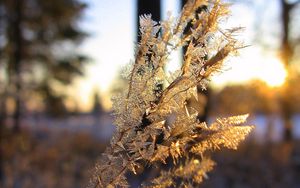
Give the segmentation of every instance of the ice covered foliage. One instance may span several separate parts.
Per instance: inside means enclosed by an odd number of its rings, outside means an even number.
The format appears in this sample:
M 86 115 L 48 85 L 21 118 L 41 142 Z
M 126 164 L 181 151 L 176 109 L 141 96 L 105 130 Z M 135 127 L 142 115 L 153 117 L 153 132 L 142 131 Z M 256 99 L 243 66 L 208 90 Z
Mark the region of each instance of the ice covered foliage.
M 140 15 L 140 34 L 141 38 L 136 48 L 135 60 L 130 67 L 127 75 L 128 83 L 127 90 L 113 97 L 113 106 L 116 130 L 109 147 L 101 157 L 95 167 L 89 187 L 129 187 L 125 174 L 128 170 L 135 173 L 143 167 L 160 163 L 164 164 L 168 160 L 172 160 L 173 166 L 165 171 L 161 170 L 161 174 L 151 182 L 147 182 L 142 186 L 149 187 L 175 187 L 179 186 L 192 187 L 202 182 L 208 172 L 212 170 L 215 164 L 209 155 L 214 151 L 223 148 L 236 149 L 240 141 L 244 140 L 253 127 L 241 125 L 247 120 L 247 115 L 218 119 L 210 125 L 198 121 L 197 117 L 199 112 L 195 109 L 187 106 L 187 100 L 197 95 L 196 86 L 201 85 L 204 89 L 211 75 L 221 70 L 225 59 L 236 52 L 239 48 L 244 47 L 233 37 L 241 28 L 236 28 L 224 30 L 218 24 L 229 15 L 228 5 L 218 0 L 189 0 L 184 6 L 178 19 L 172 18 L 158 23 L 152 20 L 150 15 Z M 183 61 L 181 69 L 168 76 L 165 70 L 166 64 L 173 63 L 167 60 L 171 52 L 182 48 L 185 49 Z

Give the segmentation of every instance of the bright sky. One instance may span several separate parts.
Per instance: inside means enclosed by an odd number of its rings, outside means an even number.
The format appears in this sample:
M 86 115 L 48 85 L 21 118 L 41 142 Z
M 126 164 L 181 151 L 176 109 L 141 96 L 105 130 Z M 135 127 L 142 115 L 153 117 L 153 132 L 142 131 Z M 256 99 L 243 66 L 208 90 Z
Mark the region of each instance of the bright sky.
M 133 57 L 133 50 L 135 38 L 135 0 L 85 0 L 89 5 L 82 27 L 90 33 L 91 35 L 83 44 L 80 48 L 84 53 L 92 58 L 93 62 L 86 69 L 86 77 L 75 82 L 76 87 L 72 95 L 78 99 L 82 110 L 87 110 L 90 106 L 93 93 L 95 90 L 99 90 L 106 101 L 110 98 L 108 94 L 112 82 L 117 76 L 121 66 L 129 62 Z M 256 41 L 257 35 L 269 32 L 270 28 L 256 28 L 257 25 L 255 17 L 262 16 L 260 22 L 274 22 L 272 28 L 281 27 L 273 21 L 277 19 L 275 12 L 277 12 L 278 6 L 275 1 L 266 7 L 263 0 L 256 0 L 255 9 L 250 9 L 243 5 L 234 5 L 232 8 L 232 17 L 224 24 L 229 27 L 234 26 L 241 26 L 246 27 L 245 31 L 240 37 L 247 44 L 251 44 L 252 46 L 242 50 L 240 56 L 227 66 L 227 71 L 213 79 L 213 84 L 219 86 L 228 83 L 244 82 L 256 78 L 266 81 L 269 85 L 274 86 L 282 84 L 286 74 L 282 65 L 274 53 L 266 52 L 265 48 L 256 45 L 256 42 L 264 43 L 268 43 L 272 40 L 271 45 L 276 46 L 277 42 L 273 37 L 279 34 L 271 31 L 271 36 L 267 37 L 262 41 Z M 163 17 L 165 19 L 167 11 L 172 11 L 172 16 L 179 12 L 178 5 L 179 0 L 163 0 Z M 170 59 L 179 62 L 180 54 L 173 54 Z

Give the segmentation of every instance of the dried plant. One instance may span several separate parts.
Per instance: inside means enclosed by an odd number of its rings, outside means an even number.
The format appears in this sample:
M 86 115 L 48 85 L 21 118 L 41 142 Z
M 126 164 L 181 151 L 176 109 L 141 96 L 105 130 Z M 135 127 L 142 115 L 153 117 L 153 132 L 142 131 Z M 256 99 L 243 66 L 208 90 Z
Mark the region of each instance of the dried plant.
M 223 31 L 219 26 L 219 22 L 229 14 L 228 5 L 217 0 L 210 1 L 206 0 L 189 0 L 185 5 L 178 19 L 170 18 L 166 21 L 158 23 L 152 20 L 150 15 L 144 15 L 140 17 L 140 31 L 141 39 L 136 50 L 135 60 L 129 68 L 128 74 L 125 75 L 128 80 L 128 89 L 113 98 L 113 106 L 115 118 L 115 124 L 117 128 L 110 145 L 96 165 L 89 187 L 129 187 L 124 173 L 128 171 L 135 173 L 141 166 L 165 163 L 167 159 L 172 159 L 173 166 L 170 170 L 161 172 L 160 176 L 144 186 L 151 187 L 161 187 L 180 186 L 191 187 L 202 182 L 207 172 L 211 170 L 215 164 L 210 157 L 211 152 L 222 147 L 236 149 L 240 141 L 244 140 L 246 135 L 251 131 L 252 126 L 240 126 L 247 120 L 247 115 L 218 119 L 209 126 L 204 122 L 199 122 L 197 110 L 187 106 L 187 100 L 193 97 L 197 98 L 197 85 L 201 85 L 204 90 L 211 75 L 220 71 L 226 58 L 243 46 L 234 39 L 235 33 L 241 29 L 237 28 Z M 164 68 L 168 61 L 169 53 L 182 48 L 186 48 L 181 69 L 171 74 L 166 73 Z

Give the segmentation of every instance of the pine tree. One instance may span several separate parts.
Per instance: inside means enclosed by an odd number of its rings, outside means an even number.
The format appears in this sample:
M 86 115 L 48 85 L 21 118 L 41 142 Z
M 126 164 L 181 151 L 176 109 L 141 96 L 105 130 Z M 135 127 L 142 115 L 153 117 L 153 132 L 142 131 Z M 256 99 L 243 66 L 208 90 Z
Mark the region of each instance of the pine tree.
M 0 34 L 0 66 L 6 69 L 6 74 L 2 79 L 2 83 L 6 84 L 4 98 L 13 98 L 15 105 L 14 117 L 15 121 L 15 129 L 18 129 L 21 115 L 21 103 L 26 100 L 25 96 L 39 96 L 45 100 L 47 108 L 52 111 L 51 107 L 54 107 L 53 100 L 56 104 L 61 103 L 62 95 L 57 93 L 55 89 L 58 86 L 62 88 L 70 84 L 74 77 L 83 74 L 82 68 L 86 60 L 85 56 L 76 53 L 76 45 L 87 35 L 78 28 L 78 22 L 86 5 L 78 0 L 53 0 L 49 1 L 39 0 L 0 0 L 0 21 L 1 25 Z
M 130 171 L 136 174 L 141 167 L 146 165 L 165 164 L 169 159 L 173 161 L 173 166 L 169 170 L 163 171 L 154 180 L 143 185 L 147 187 L 175 187 L 179 186 L 194 187 L 205 179 L 208 172 L 212 170 L 215 164 L 211 157 L 212 152 L 221 148 L 237 149 L 239 142 L 243 140 L 253 127 L 249 126 L 242 126 L 249 115 L 243 115 L 226 118 L 219 118 L 211 125 L 198 121 L 199 112 L 195 109 L 187 106 L 187 101 L 193 96 L 197 96 L 197 85 L 205 89 L 210 77 L 221 69 L 226 58 L 243 47 L 233 36 L 242 28 L 236 28 L 225 30 L 221 29 L 219 23 L 229 14 L 228 5 L 218 0 L 213 1 L 199 0 L 189 0 L 183 8 L 179 18 L 177 19 L 170 16 L 168 20 L 158 23 L 152 20 L 150 15 L 141 15 L 140 20 L 140 32 L 141 38 L 136 50 L 135 60 L 127 69 L 128 89 L 113 98 L 113 102 L 116 130 L 110 145 L 101 157 L 96 165 L 92 178 L 88 187 L 129 187 L 125 174 Z M 163 67 L 168 63 L 173 63 L 168 61 L 169 55 L 172 51 L 186 47 L 183 63 L 181 69 L 171 74 L 167 73 Z M 199 13 L 198 9 L 204 6 L 206 10 Z M 185 31 L 188 23 L 192 23 L 187 32 Z

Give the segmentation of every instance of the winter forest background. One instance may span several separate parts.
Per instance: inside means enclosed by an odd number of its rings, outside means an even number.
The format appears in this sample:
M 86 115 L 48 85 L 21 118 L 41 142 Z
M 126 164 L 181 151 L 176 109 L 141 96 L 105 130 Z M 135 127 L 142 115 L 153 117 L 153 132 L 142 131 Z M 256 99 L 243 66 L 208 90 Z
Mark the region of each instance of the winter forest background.
M 168 10 L 176 16 L 185 0 L 173 0 L 54 0 L 50 1 L 36 0 L 0 0 L 0 187 L 84 187 L 90 176 L 90 170 L 109 142 L 114 130 L 110 99 L 113 94 L 123 90 L 125 82 L 121 77 L 121 68 L 133 58 L 135 44 L 138 39 L 138 15 L 151 13 L 154 20 L 166 19 Z M 214 157 L 218 164 L 202 187 L 300 187 L 300 96 L 300 31 L 300 0 L 274 0 L 270 1 L 260 0 L 228 0 L 231 4 L 232 17 L 223 23 L 226 27 L 237 26 L 245 27 L 245 31 L 238 36 L 248 47 L 241 50 L 239 56 L 232 59 L 222 74 L 214 77 L 207 91 L 199 90 L 198 101 L 190 101 L 194 107 L 205 106 L 201 119 L 211 122 L 218 117 L 250 113 L 249 123 L 255 125 L 255 129 L 237 151 L 218 152 Z M 171 71 L 176 70 L 182 59 L 182 52 L 171 54 L 171 59 L 175 62 L 173 67 L 165 67 Z M 133 188 L 148 177 L 130 177 L 130 182 Z

